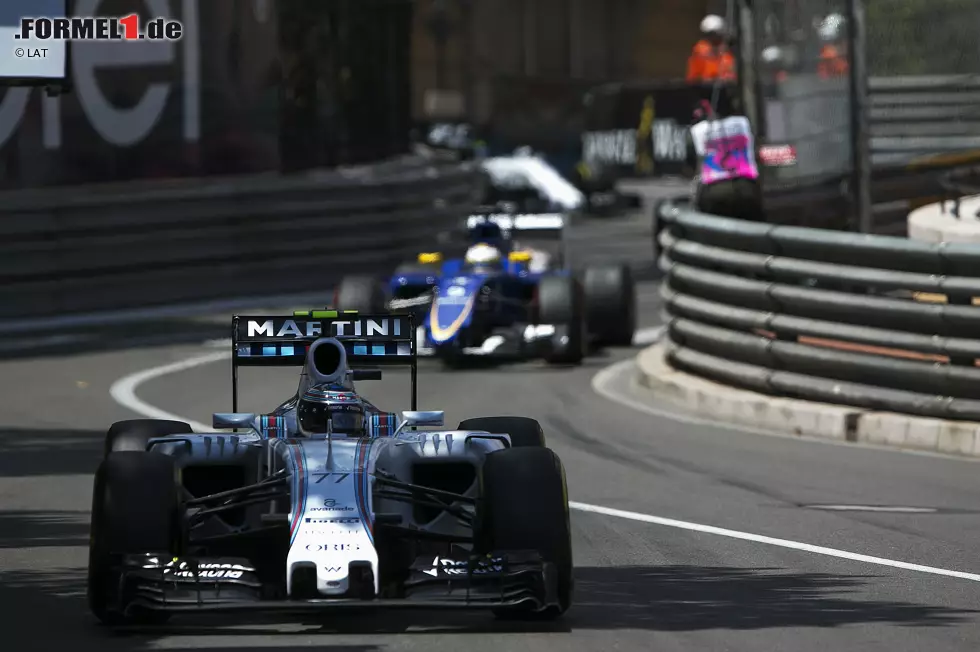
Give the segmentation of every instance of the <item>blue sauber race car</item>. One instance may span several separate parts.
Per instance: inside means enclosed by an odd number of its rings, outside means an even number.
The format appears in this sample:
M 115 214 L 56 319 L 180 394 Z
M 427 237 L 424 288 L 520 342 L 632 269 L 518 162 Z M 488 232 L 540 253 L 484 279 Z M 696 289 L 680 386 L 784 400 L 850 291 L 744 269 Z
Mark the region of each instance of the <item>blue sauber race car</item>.
M 387 283 L 371 277 L 346 277 L 337 289 L 335 303 L 369 314 L 384 310 L 414 313 L 418 321 L 417 346 L 421 355 L 435 356 L 452 367 L 474 357 L 506 359 L 542 358 L 552 364 L 579 364 L 591 347 L 631 345 L 636 323 L 635 284 L 629 266 L 616 264 L 587 267 L 579 273 L 571 271 L 565 241 L 567 218 L 561 214 L 510 214 L 487 211 L 467 218 L 465 255 L 445 258 L 442 252 L 420 253 L 416 261 L 399 266 Z

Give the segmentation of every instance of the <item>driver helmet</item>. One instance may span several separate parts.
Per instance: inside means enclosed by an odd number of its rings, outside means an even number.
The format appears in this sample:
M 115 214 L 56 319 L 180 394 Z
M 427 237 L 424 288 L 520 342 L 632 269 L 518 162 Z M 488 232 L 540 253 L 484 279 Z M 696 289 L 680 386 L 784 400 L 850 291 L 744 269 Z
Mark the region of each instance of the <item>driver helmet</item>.
M 493 267 L 501 264 L 501 252 L 497 247 L 484 243 L 479 243 L 469 247 L 465 255 L 465 264 L 477 267 Z
M 494 221 L 487 220 L 478 224 L 470 229 L 470 237 L 479 243 L 490 244 L 502 242 L 505 238 L 504 233 L 500 226 Z
M 840 14 L 836 13 L 831 13 L 822 20 L 818 26 L 817 31 L 820 39 L 826 42 L 831 42 L 840 40 L 845 21 L 844 17 Z
M 331 433 L 359 436 L 365 434 L 365 414 L 364 403 L 356 393 L 339 385 L 321 385 L 312 386 L 303 393 L 298 402 L 296 413 L 300 433 L 307 436 L 311 435 Z
M 711 14 L 704 17 L 700 24 L 700 31 L 706 35 L 724 35 L 726 28 L 726 24 L 724 19 L 717 15 Z

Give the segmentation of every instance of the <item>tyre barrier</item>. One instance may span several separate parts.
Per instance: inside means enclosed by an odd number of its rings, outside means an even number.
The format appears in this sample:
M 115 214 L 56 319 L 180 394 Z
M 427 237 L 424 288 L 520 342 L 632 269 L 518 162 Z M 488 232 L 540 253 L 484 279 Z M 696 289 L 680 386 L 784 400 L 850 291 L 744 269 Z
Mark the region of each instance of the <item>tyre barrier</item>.
M 456 226 L 467 211 L 479 203 L 484 177 L 474 164 L 407 157 L 362 168 L 316 171 L 291 177 L 265 176 L 124 184 L 4 193 L 0 205 L 0 325 L 19 320 L 253 296 L 314 291 L 327 288 L 345 274 L 392 266 L 426 245 L 439 231 Z
M 680 202 L 664 202 L 658 206 L 660 267 L 666 277 L 661 287 L 668 321 L 667 360 L 675 368 L 714 381 L 772 395 L 947 419 L 980 421 L 980 304 L 980 246 L 956 243 L 931 244 L 900 238 L 747 222 L 699 213 Z

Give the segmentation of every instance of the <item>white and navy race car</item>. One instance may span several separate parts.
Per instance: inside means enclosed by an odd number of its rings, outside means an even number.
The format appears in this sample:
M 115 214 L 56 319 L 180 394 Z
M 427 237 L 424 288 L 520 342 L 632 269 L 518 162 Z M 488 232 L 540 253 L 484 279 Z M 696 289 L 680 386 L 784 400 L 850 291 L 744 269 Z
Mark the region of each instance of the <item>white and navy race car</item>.
M 430 607 L 434 609 L 488 609 L 499 615 L 551 619 L 563 614 L 572 600 L 572 559 L 564 472 L 559 458 L 546 446 L 540 424 L 522 417 L 489 417 L 464 420 L 455 430 L 421 429 L 443 426 L 443 412 L 417 411 L 414 323 L 410 315 L 368 316 L 322 310 L 297 316 L 235 316 L 233 343 L 233 412 L 213 415 L 214 433 L 194 433 L 188 423 L 139 419 L 115 423 L 107 432 L 105 457 L 95 475 L 88 580 L 89 606 L 105 624 L 159 623 L 175 613 L 280 609 L 290 611 L 375 607 Z M 302 369 L 296 394 L 269 414 L 242 413 L 237 408 L 238 367 L 296 365 Z M 384 366 L 403 365 L 411 368 L 411 410 L 398 414 L 381 410 L 357 394 L 354 381 L 380 379 Z

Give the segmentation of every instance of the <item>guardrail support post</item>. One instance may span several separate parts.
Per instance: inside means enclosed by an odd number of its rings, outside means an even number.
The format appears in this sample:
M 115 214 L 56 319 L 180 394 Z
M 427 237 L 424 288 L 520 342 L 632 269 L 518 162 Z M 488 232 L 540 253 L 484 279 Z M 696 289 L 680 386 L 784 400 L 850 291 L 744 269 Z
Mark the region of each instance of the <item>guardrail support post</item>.
M 866 59 L 866 37 L 864 0 L 848 0 L 849 74 L 851 119 L 850 130 L 851 137 L 853 205 L 860 233 L 873 233 L 873 207 L 871 195 L 871 170 L 868 81 Z

